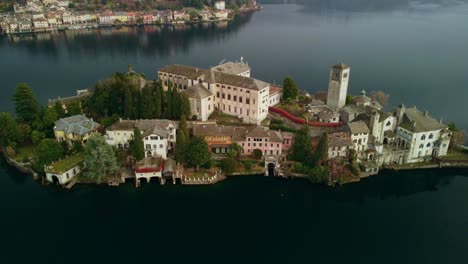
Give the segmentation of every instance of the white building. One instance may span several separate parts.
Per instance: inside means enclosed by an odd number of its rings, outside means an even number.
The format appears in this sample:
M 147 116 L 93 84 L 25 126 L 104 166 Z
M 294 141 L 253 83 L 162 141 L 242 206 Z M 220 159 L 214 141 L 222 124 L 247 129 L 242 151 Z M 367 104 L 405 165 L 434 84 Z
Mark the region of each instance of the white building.
M 408 150 L 404 162 L 408 163 L 421 162 L 433 156 L 443 156 L 447 154 L 451 136 L 451 133 L 445 125 L 433 118 L 426 112 L 419 111 L 415 108 L 407 108 L 401 104 L 395 111 L 396 117 L 397 115 L 398 125 L 396 131 L 396 145 Z
M 331 109 L 336 110 L 345 106 L 348 86 L 349 77 L 350 71 L 350 66 L 343 64 L 339 64 L 332 66 L 330 72 L 329 85 L 327 99 L 327 104 Z
M 280 103 L 282 98 L 283 92 L 282 88 L 277 86 L 270 86 L 269 93 L 269 106 L 274 106 Z
M 81 154 L 77 154 L 67 158 L 53 163 L 45 167 L 46 180 L 52 183 L 60 185 L 64 185 L 71 180 L 80 173 L 82 169 L 82 165 L 84 158 Z
M 164 89 L 167 90 L 169 84 L 180 90 L 185 90 L 193 85 L 200 84 L 214 95 L 214 106 L 218 111 L 239 117 L 246 123 L 259 124 L 267 117 L 270 101 L 269 84 L 262 81 L 239 75 L 245 73 L 245 70 L 236 71 L 227 71 L 225 67 L 223 71 L 218 71 L 218 66 L 207 70 L 190 66 L 178 65 L 171 65 L 159 70 L 158 75 Z
M 359 153 L 367 150 L 368 148 L 369 139 L 370 131 L 366 124 L 362 121 L 358 121 L 350 123 L 347 124 L 349 132 L 351 135 L 351 141 L 352 139 L 354 145 L 354 149 Z
M 225 1 L 216 1 L 215 4 L 215 8 L 218 10 L 225 10 Z
M 167 120 L 161 120 L 154 119 L 150 120 L 120 120 L 108 128 L 106 130 L 106 139 L 107 143 L 118 148 L 128 148 L 131 140 L 133 140 L 133 133 L 136 126 L 141 131 L 146 157 L 153 157 L 157 156 L 166 159 L 168 155 L 168 153 L 174 149 L 176 141 L 176 130 L 178 126 L 178 122 Z
M 36 18 L 38 19 L 33 19 L 33 25 L 36 30 L 39 29 L 47 29 L 49 26 L 47 19 L 43 18 Z
M 214 97 L 212 93 L 208 89 L 204 88 L 201 84 L 197 84 L 192 86 L 186 90 L 182 91 L 188 96 L 190 102 L 191 114 L 198 117 L 196 119 L 203 121 L 207 121 L 209 117 L 214 111 Z M 190 116 L 186 118 L 191 118 Z

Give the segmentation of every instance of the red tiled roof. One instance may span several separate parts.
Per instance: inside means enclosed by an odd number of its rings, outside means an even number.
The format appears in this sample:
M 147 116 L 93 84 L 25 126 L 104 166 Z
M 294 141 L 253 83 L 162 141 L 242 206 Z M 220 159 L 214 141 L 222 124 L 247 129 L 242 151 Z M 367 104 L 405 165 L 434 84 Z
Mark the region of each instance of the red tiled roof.
M 269 91 L 269 93 L 270 95 L 278 93 L 282 88 L 281 88 L 277 86 L 270 86 Z

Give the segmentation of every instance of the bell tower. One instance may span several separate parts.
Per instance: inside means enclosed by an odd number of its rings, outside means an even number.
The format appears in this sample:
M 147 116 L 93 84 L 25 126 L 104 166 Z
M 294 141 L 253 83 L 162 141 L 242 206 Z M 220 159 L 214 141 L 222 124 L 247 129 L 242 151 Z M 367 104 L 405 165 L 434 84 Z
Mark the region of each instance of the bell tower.
M 328 91 L 327 100 L 327 105 L 332 109 L 337 110 L 345 106 L 346 99 L 347 93 L 349 76 L 350 72 L 350 67 L 342 63 L 331 67 L 330 74 Z

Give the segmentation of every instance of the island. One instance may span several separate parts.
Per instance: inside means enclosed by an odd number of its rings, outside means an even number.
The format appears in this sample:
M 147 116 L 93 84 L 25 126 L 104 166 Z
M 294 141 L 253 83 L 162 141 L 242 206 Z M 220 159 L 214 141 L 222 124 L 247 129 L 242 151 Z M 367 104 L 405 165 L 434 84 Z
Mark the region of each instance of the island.
M 294 79 L 285 77 L 281 87 L 251 77 L 251 66 L 242 58 L 238 61 L 227 61 L 207 69 L 186 65 L 168 65 L 155 71 L 154 79 L 147 79 L 145 75 L 134 71 L 129 64 L 127 72 L 114 74 L 108 78 L 95 84 L 91 90 L 78 90 L 76 96 L 51 98 L 46 106 L 40 106 L 31 87 L 24 83 L 18 84 L 13 97 L 16 115 L 6 112 L 0 113 L 0 143 L 3 154 L 9 163 L 21 170 L 32 174 L 46 184 L 54 184 L 70 188 L 77 183 L 119 185 L 128 181 L 138 186 L 146 182 L 193 184 L 213 184 L 232 176 L 264 175 L 269 177 L 304 178 L 314 183 L 332 186 L 357 181 L 386 169 L 394 170 L 451 167 L 468 167 L 468 149 L 463 146 L 463 132 L 452 123 L 447 125 L 427 112 L 401 104 L 389 111 L 385 110 L 389 95 L 379 90 L 368 95 L 365 90 L 355 96 L 348 93 L 348 85 L 351 74 L 350 66 L 340 63 L 330 67 L 328 91 L 320 91 L 312 95 L 298 88 Z
M 7 34 L 23 34 L 64 30 L 92 29 L 93 28 L 114 26 L 118 27 L 125 26 L 188 24 L 227 21 L 232 19 L 239 13 L 255 11 L 262 9 L 255 0 L 221 0 L 215 1 L 191 0 L 171 1 L 167 0 L 157 1 L 124 1 L 120 0 L 97 2 L 58 0 L 28 0 L 25 4 L 15 3 L 4 3 L 0 2 L 0 10 L 4 11 L 0 16 L 0 33 Z

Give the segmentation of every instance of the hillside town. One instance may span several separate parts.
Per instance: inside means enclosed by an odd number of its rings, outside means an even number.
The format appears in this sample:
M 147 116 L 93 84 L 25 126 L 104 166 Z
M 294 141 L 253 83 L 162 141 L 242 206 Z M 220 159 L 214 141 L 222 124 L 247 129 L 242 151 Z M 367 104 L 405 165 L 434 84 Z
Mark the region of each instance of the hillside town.
M 192 7 L 174 6 L 160 6 L 159 9 L 142 11 L 138 10 L 129 11 L 124 8 L 116 8 L 112 9 L 104 6 L 97 10 L 79 9 L 75 8 L 75 2 L 64 0 L 27 0 L 24 4 L 20 3 L 14 3 L 12 12 L 0 13 L 0 33 L 9 34 L 22 34 L 38 32 L 47 32 L 61 30 L 65 30 L 88 29 L 101 27 L 118 26 L 150 25 L 161 24 L 176 24 L 208 22 L 226 21 L 234 17 L 236 13 L 257 10 L 260 8 L 255 1 L 249 1 L 240 7 L 236 5 L 227 5 L 224 0 L 215 1 L 209 6 L 203 6 L 196 8 Z
M 126 74 L 116 73 L 110 79 L 96 84 L 93 91 L 79 90 L 76 96 L 52 99 L 42 113 L 41 130 L 33 125 L 22 132 L 26 124 L 16 124 L 10 115 L 2 112 L 2 145 L 13 160 L 45 175 L 45 181 L 70 187 L 77 182 L 106 182 L 113 187 L 132 179 L 138 187 L 142 183 L 156 180 L 163 184 L 167 181 L 185 184 L 213 184 L 230 175 L 260 175 L 286 177 L 305 177 L 315 182 L 329 185 L 357 181 L 361 178 L 376 174 L 383 169 L 425 164 L 432 166 L 446 156 L 459 137 L 459 132 L 454 125 L 448 126 L 425 111 L 402 104 L 387 112 L 384 107 L 386 98 L 370 96 L 363 90 L 357 97 L 348 94 L 348 85 L 351 75 L 350 66 L 341 63 L 330 67 L 328 91 L 321 95 L 311 95 L 298 89 L 293 79 L 287 76 L 282 87 L 251 77 L 252 69 L 242 57 L 239 61 L 228 61 L 206 69 L 193 66 L 174 64 L 158 69 L 155 80 L 148 80 L 130 68 Z M 17 102 L 31 98 L 32 92 L 26 84 L 19 84 L 15 98 L 18 120 L 37 120 L 37 114 L 23 113 Z M 38 149 L 50 153 L 54 147 L 56 156 L 40 158 Z M 26 155 L 22 152 L 31 147 L 37 149 Z M 36 104 L 33 97 L 26 108 Z M 18 139 L 23 133 L 31 133 Z

